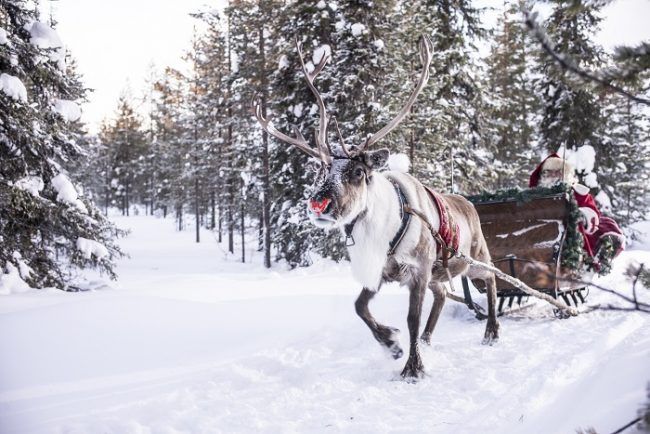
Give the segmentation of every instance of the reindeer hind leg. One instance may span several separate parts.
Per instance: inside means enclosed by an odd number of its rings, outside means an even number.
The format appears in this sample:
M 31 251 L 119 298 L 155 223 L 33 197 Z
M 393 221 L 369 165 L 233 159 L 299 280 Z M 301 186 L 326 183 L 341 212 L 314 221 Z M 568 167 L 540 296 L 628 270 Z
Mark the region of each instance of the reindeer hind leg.
M 488 316 L 483 343 L 490 345 L 498 340 L 499 336 L 499 324 L 496 315 L 496 300 L 497 296 L 496 285 L 496 280 L 493 274 L 484 279 L 487 290 L 488 312 Z
M 499 337 L 499 324 L 497 319 L 496 310 L 497 293 L 496 280 L 494 273 L 474 267 L 470 267 L 466 275 L 472 279 L 479 279 L 485 281 L 488 307 L 486 327 L 484 336 L 483 343 L 491 345 L 497 341 Z M 477 251 L 475 258 L 479 261 L 487 263 L 491 263 L 491 259 L 484 241 Z

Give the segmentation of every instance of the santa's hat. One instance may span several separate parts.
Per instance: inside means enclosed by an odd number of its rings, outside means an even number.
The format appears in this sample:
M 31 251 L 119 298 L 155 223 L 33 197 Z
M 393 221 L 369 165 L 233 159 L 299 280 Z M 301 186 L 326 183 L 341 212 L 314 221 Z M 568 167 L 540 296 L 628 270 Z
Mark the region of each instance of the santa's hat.
M 544 159 L 531 174 L 529 181 L 529 188 L 537 187 L 543 170 L 554 170 L 552 171 L 562 170 L 564 175 L 564 182 L 568 184 L 573 184 L 575 180 L 574 169 L 570 163 L 560 157 L 557 153 L 553 153 Z

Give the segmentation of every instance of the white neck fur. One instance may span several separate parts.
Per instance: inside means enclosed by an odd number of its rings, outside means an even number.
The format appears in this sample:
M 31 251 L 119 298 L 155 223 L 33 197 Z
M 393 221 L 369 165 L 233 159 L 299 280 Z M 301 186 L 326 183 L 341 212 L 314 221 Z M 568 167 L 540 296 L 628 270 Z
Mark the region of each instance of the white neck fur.
M 366 212 L 356 222 L 352 232 L 355 244 L 348 247 L 352 268 L 353 275 L 365 288 L 375 291 L 379 289 L 383 269 L 385 265 L 390 242 L 398 231 L 401 223 L 398 197 L 392 184 L 382 173 L 375 172 L 371 181 L 368 186 L 367 203 Z

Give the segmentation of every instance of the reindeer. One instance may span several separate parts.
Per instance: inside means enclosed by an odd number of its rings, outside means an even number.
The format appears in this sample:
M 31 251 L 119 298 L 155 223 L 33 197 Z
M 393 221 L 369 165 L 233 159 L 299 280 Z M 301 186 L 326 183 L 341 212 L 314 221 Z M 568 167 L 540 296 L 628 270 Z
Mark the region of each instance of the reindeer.
M 318 161 L 319 165 L 307 206 L 310 220 L 318 227 L 327 229 L 338 228 L 345 234 L 353 276 L 364 286 L 355 303 L 356 312 L 367 325 L 378 342 L 389 350 L 393 358 L 398 359 L 404 354 L 397 340 L 398 329 L 378 323 L 369 311 L 368 304 L 384 283 L 396 281 L 409 289 L 409 309 L 407 319 L 410 340 L 409 357 L 401 373 L 403 378 L 416 378 L 425 375 L 418 346 L 418 339 L 423 301 L 427 287 L 433 292 L 434 302 L 420 339 L 428 345 L 446 298 L 444 282 L 455 276 L 462 275 L 485 281 L 488 299 L 488 316 L 483 343 L 490 343 L 498 339 L 499 325 L 496 318 L 496 287 L 494 274 L 468 265 L 452 255 L 454 249 L 480 261 L 490 263 L 490 257 L 477 213 L 472 204 L 461 196 L 453 194 L 439 194 L 428 189 L 412 176 L 398 171 L 382 171 L 389 157 L 388 149 L 369 150 L 372 146 L 393 130 L 409 112 L 417 97 L 428 81 L 432 50 L 432 43 L 423 35 L 419 47 L 423 69 L 415 88 L 404 106 L 388 124 L 358 146 L 346 146 L 335 121 L 341 149 L 333 149 L 327 139 L 329 119 L 322 97 L 314 85 L 315 79 L 331 57 L 325 53 L 310 72 L 305 64 L 300 44 L 295 41 L 305 79 L 319 106 L 319 129 L 315 135 L 316 149 L 295 129 L 295 138 L 277 130 L 270 119 L 263 116 L 260 99 L 253 102 L 256 118 L 265 131 L 280 140 L 296 147 Z

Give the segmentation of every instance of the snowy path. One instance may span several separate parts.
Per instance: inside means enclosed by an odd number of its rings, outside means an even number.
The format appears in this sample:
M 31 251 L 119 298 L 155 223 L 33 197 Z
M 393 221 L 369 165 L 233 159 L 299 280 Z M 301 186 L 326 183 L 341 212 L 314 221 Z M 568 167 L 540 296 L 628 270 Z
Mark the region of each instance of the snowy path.
M 144 217 L 118 221 L 134 230 L 123 245 L 133 258 L 123 261 L 115 288 L 72 295 L 50 290 L 0 297 L 0 433 L 86 433 L 339 432 L 362 433 L 398 432 L 471 433 L 574 432 L 575 428 L 593 426 L 601 432 L 609 432 L 634 418 L 650 377 L 650 315 L 598 312 L 566 320 L 555 320 L 546 306 L 535 306 L 528 314 L 502 320 L 502 340 L 492 348 L 480 345 L 484 327 L 463 306 L 447 304 L 430 346 L 422 350 L 428 377 L 413 385 L 398 380 L 405 359 L 394 361 L 385 354 L 353 311 L 353 303 L 358 291 L 347 266 L 324 262 L 306 270 L 268 272 L 257 266 L 229 261 L 206 232 L 200 246 L 191 242 L 192 233 L 175 233 L 171 222 Z M 406 331 L 407 296 L 403 289 L 388 286 L 370 306 L 377 319 Z M 650 263 L 650 251 L 632 251 L 619 258 L 615 272 L 600 283 L 628 288 L 621 275 L 630 258 Z M 608 300 L 604 294 L 593 293 L 589 301 Z

